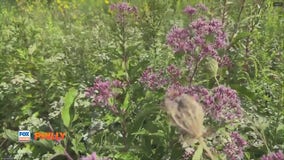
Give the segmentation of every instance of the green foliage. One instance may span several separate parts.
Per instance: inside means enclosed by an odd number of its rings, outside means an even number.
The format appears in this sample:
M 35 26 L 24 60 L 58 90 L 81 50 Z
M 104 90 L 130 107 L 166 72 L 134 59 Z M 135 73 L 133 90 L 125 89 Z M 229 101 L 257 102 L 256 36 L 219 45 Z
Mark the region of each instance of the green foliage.
M 74 117 L 71 114 L 71 108 L 70 108 L 72 105 L 77 94 L 77 90 L 73 88 L 69 89 L 64 98 L 64 105 L 61 112 L 61 116 L 63 123 L 65 126 L 65 127 L 69 128 L 70 125 L 73 120 Z M 74 113 L 73 114 L 74 116 Z
M 150 66 L 156 69 L 164 69 L 168 64 L 173 63 L 183 66 L 183 57 L 174 57 L 172 50 L 166 46 L 166 36 L 173 25 L 184 26 L 188 23 L 188 17 L 182 15 L 183 10 L 186 5 L 194 5 L 200 1 L 168 1 L 163 0 L 129 1 L 131 5 L 136 5 L 138 9 L 137 19 L 130 17 L 128 23 L 124 25 L 117 23 L 115 14 L 108 9 L 114 1 L 102 0 L 97 1 L 85 0 L 74 1 L 58 0 L 35 1 L 23 0 L 10 1 L 2 0 L 0 7 L 0 110 L 0 158 L 12 156 L 16 159 L 63 159 L 69 156 L 75 159 L 89 155 L 95 151 L 98 155 L 120 160 L 153 159 L 182 159 L 184 152 L 176 129 L 170 126 L 169 120 L 161 109 L 164 96 L 164 89 L 156 91 L 149 91 L 140 84 L 139 79 L 143 71 Z M 245 136 L 250 145 L 246 148 L 245 155 L 246 159 L 257 159 L 271 151 L 284 150 L 284 56 L 283 51 L 284 45 L 283 8 L 272 7 L 273 0 L 261 1 L 235 1 L 229 0 L 207 1 L 201 1 L 210 8 L 209 16 L 222 19 L 227 33 L 229 46 L 219 53 L 229 55 L 233 66 L 223 69 L 214 59 L 207 59 L 205 65 L 201 64 L 198 76 L 194 77 L 197 84 L 211 88 L 216 84 L 225 84 L 236 90 L 242 101 L 242 106 L 246 114 L 243 121 L 238 124 L 238 131 Z M 86 88 L 92 85 L 96 76 L 101 76 L 109 80 L 118 79 L 126 83 L 126 87 L 116 91 L 117 96 L 108 103 L 116 104 L 117 112 L 113 112 L 106 107 L 94 106 L 85 95 Z M 24 130 L 50 132 L 66 132 L 66 138 L 59 142 L 41 140 L 28 143 L 18 143 L 17 130 Z M 206 158 L 202 145 L 195 145 L 196 149 L 192 159 L 199 159 Z M 231 129 L 220 123 L 213 126 L 222 135 Z M 187 83 L 187 79 L 182 80 Z

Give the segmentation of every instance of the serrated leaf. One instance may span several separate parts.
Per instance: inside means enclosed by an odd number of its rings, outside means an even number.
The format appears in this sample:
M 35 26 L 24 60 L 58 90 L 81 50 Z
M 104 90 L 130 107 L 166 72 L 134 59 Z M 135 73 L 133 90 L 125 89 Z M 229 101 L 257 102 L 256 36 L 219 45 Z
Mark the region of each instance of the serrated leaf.
M 197 149 L 194 153 L 193 158 L 192 156 L 192 160 L 201 160 L 201 159 L 203 152 L 203 146 L 201 145 L 199 145 Z
M 68 129 L 70 125 L 70 121 L 71 122 L 73 117 L 71 117 L 70 111 L 70 107 L 71 107 L 77 94 L 77 90 L 74 88 L 70 88 L 68 92 L 65 94 L 64 101 L 64 105 L 62 109 L 61 116 L 63 123 Z

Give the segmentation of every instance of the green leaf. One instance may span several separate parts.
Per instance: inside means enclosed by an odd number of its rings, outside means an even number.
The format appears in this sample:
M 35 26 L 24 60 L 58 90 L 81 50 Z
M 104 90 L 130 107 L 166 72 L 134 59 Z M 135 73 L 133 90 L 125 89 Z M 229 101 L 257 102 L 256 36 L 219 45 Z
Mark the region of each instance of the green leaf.
M 284 133 L 284 129 L 284 124 L 280 124 L 277 128 L 276 131 L 279 132 L 279 131 L 283 131 L 282 133 Z
M 4 134 L 5 132 L 4 136 L 9 139 L 13 141 L 18 141 L 18 135 L 17 131 L 15 131 L 8 129 L 4 129 Z
M 80 142 L 82 138 L 82 136 L 77 134 L 76 134 L 74 139 L 72 139 L 72 149 L 78 156 L 79 152 L 85 153 L 83 152 L 86 152 L 84 145 L 82 142 Z
M 44 147 L 50 149 L 52 149 L 54 145 L 53 146 L 53 141 L 49 140 L 42 139 L 40 140 L 36 140 L 31 142 L 34 143 L 36 145 Z
M 201 160 L 201 159 L 203 152 L 203 146 L 201 145 L 199 145 L 192 158 L 192 160 Z
M 207 60 L 206 64 L 207 66 L 208 71 L 209 69 L 210 75 L 210 76 L 215 77 L 217 76 L 218 70 L 218 63 L 214 58 L 208 57 Z
M 126 110 L 128 108 L 129 104 L 130 95 L 128 91 L 125 97 L 124 101 L 121 108 Z
M 63 123 L 68 129 L 70 125 L 70 121 L 71 122 L 73 117 L 71 117 L 70 111 L 70 107 L 71 107 L 77 94 L 77 90 L 74 88 L 70 88 L 68 92 L 65 94 L 64 101 L 64 105 L 62 109 L 61 115 L 62 121 L 63 119 Z
M 63 146 L 61 145 L 57 145 L 53 147 L 53 149 L 56 153 L 57 154 L 64 154 L 64 150 L 65 150 Z

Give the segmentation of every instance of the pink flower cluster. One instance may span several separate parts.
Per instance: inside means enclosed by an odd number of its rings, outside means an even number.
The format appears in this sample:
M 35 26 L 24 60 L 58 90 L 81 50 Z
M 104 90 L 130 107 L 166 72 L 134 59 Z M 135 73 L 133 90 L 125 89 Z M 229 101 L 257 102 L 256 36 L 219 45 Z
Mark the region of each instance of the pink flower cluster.
M 243 159 L 244 155 L 243 151 L 247 144 L 247 142 L 241 137 L 239 133 L 235 132 L 234 132 L 230 134 L 231 140 L 231 142 L 230 142 L 225 145 L 224 152 L 226 155 L 228 159 L 233 160 L 238 160 Z
M 284 160 L 284 155 L 282 151 L 280 150 L 277 152 L 273 152 L 267 155 L 262 156 L 261 159 L 262 160 Z
M 101 158 L 96 155 L 96 152 L 93 152 L 90 156 L 84 157 L 83 157 L 79 160 L 112 160 L 109 158 Z
M 166 73 L 162 70 L 155 72 L 155 70 L 153 68 L 149 67 L 143 72 L 141 78 L 140 77 L 140 82 L 146 86 L 148 88 L 153 90 L 160 89 L 171 83 L 177 82 L 179 78 L 180 78 L 182 73 L 181 72 L 175 65 L 169 65 L 166 69 Z M 169 76 L 166 76 L 167 75 Z
M 166 94 L 170 99 L 174 99 L 178 96 L 182 95 L 183 94 L 187 94 L 192 96 L 203 105 L 203 108 L 206 113 L 207 114 L 212 118 L 217 121 L 230 121 L 241 118 L 243 113 L 242 114 L 242 109 L 240 103 L 240 101 L 235 90 L 228 88 L 224 86 L 219 86 L 214 88 L 210 91 L 209 91 L 205 88 L 201 86 L 196 86 L 186 87 L 182 86 L 178 83 L 175 83 L 168 87 L 167 93 Z
M 130 6 L 128 3 L 124 2 L 119 2 L 121 3 L 111 4 L 110 6 L 110 10 L 114 12 L 116 14 L 116 18 L 117 22 L 123 25 L 125 25 L 127 21 L 126 22 L 127 17 L 132 16 L 137 16 L 138 10 L 136 6 Z
M 182 28 L 174 26 L 170 32 L 167 36 L 167 44 L 172 47 L 175 53 L 187 53 L 194 57 L 195 57 L 194 53 L 197 52 L 198 56 L 197 58 L 200 60 L 207 56 L 213 57 L 222 65 L 227 65 L 229 62 L 227 56 L 224 61 L 223 57 L 219 56 L 217 50 L 227 47 L 227 42 L 226 35 L 224 31 L 222 22 L 217 19 L 213 19 L 209 20 L 204 18 L 199 18 L 191 22 L 186 28 Z M 192 7 L 188 5 L 184 10 L 184 12 L 190 15 L 194 14 L 197 10 L 197 8 Z M 198 9 L 204 10 L 208 9 L 202 4 L 198 4 Z
M 111 81 L 107 80 L 103 80 L 102 78 L 98 77 L 94 80 L 93 86 L 92 86 L 86 89 L 85 94 L 85 96 L 91 98 L 94 106 L 107 107 L 115 111 L 115 105 L 111 104 L 110 104 L 109 100 L 112 98 L 115 98 L 116 94 L 113 90 L 115 88 L 121 88 L 125 87 L 125 84 L 118 80 Z
M 158 89 L 162 88 L 168 83 L 166 78 L 164 77 L 162 72 L 161 71 L 157 73 L 155 72 L 153 68 L 149 67 L 142 73 L 141 79 L 140 77 L 140 82 L 142 83 L 148 88 L 152 90 Z
M 212 96 L 211 94 L 210 98 L 206 99 L 206 106 L 208 106 L 210 111 L 212 111 L 208 113 L 217 120 L 220 121 L 224 120 L 225 121 L 230 121 L 232 120 L 241 118 L 243 113 L 242 110 L 240 101 L 236 92 L 236 91 L 230 88 L 228 88 L 224 86 L 219 86 L 212 89 Z
M 196 7 L 189 6 L 191 5 L 187 6 L 184 10 L 184 14 L 185 13 L 190 16 L 191 16 L 197 13 L 197 11 L 207 11 L 208 9 L 204 4 L 200 3 L 198 4 L 194 6 Z

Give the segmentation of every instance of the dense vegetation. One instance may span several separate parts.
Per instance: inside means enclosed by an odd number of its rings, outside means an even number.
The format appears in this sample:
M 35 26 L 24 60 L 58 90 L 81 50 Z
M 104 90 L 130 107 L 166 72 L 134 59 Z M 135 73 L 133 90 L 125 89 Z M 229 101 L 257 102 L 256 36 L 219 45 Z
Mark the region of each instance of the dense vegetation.
M 96 158 L 122 160 L 151 159 L 155 160 L 200 159 L 254 159 L 283 160 L 284 138 L 284 5 L 275 6 L 274 0 L 218 0 L 214 1 L 204 0 L 130 0 L 126 2 L 107 0 L 2 0 L 0 7 L 0 118 L 0 158 L 29 159 L 79 159 L 83 157 L 90 160 Z M 67 137 L 60 141 L 37 140 L 26 143 L 18 142 L 18 130 L 54 132 L 67 132 Z M 201 109 L 197 117 L 190 110 L 193 106 Z M 182 102 L 189 110 L 179 108 Z M 193 99 L 183 95 L 191 95 Z M 196 118 L 190 119 L 189 114 Z

